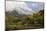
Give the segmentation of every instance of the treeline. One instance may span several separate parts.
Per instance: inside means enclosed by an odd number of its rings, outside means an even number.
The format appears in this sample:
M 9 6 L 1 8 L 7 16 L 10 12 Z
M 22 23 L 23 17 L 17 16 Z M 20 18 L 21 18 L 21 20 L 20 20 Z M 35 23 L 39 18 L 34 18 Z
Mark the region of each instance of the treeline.
M 33 25 L 34 26 L 41 25 L 41 27 L 39 26 L 41 28 L 45 27 L 44 26 L 44 10 L 40 10 L 39 12 L 32 14 L 34 15 L 22 16 L 17 16 L 19 17 L 10 15 L 8 14 L 10 13 L 6 12 L 5 21 L 6 25 L 6 29 L 16 29 L 25 28 L 27 26 L 28 28 L 28 25 Z M 38 27 L 37 26 L 37 28 L 38 28 Z

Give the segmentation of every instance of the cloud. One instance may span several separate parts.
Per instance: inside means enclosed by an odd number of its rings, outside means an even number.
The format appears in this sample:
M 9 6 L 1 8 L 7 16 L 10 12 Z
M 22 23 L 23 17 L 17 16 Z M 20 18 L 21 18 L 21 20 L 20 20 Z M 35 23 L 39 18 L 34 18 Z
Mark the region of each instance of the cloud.
M 38 3 L 36 2 L 34 3 L 34 2 L 30 2 L 30 3 L 29 2 L 16 2 L 16 1 L 6 1 L 6 9 L 7 11 L 13 11 L 13 10 L 16 10 L 19 14 L 26 14 L 26 15 L 30 15 L 34 13 L 34 10 L 37 10 L 37 11 L 44 8 L 43 6 L 44 4 L 43 3 L 40 3 L 38 2 Z M 36 3 L 37 3 L 37 4 Z M 36 11 L 35 11 L 36 12 Z
M 6 9 L 7 11 L 11 11 L 15 10 L 20 14 L 24 14 L 29 15 L 33 13 L 33 10 L 30 8 L 28 8 L 26 3 L 24 2 L 18 2 L 6 1 Z
M 42 2 L 26 2 L 26 3 L 30 9 L 31 8 L 33 9 L 31 10 L 37 11 L 45 9 L 44 8 L 44 3 Z

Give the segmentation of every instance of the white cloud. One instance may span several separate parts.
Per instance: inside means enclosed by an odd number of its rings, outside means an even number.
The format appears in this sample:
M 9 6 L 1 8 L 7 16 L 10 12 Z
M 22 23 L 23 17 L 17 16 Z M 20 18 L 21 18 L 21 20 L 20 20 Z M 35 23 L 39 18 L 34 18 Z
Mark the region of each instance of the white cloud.
M 24 14 L 28 15 L 29 13 L 29 15 L 33 13 L 33 10 L 30 8 L 28 8 L 25 2 L 16 2 L 10 1 L 6 1 L 6 10 L 9 11 L 15 10 L 20 14 Z

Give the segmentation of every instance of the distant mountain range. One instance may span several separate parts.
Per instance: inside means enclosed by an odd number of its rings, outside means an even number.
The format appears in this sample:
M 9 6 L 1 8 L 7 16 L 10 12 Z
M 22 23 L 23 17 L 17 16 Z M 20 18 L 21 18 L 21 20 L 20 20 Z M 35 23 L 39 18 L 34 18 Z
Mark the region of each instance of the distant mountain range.
M 25 14 L 20 14 L 15 10 L 11 11 L 10 11 L 6 14 L 10 15 L 15 16 L 28 16 Z
M 23 15 L 32 15 L 33 13 L 36 13 L 36 11 L 39 11 L 39 10 L 44 8 L 43 3 L 39 3 L 39 2 L 12 2 L 12 1 L 6 1 L 6 11 L 9 11 L 9 13 L 10 15 L 16 15 L 17 17 L 18 15 L 23 16 Z M 37 9 L 37 10 L 36 9 Z M 36 10 L 36 11 L 35 10 Z

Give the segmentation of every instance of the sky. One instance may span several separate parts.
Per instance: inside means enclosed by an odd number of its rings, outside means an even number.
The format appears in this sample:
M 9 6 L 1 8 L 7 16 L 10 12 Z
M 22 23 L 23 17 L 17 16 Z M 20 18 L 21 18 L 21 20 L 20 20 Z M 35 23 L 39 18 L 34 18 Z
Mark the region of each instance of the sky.
M 44 9 L 44 3 L 42 2 L 26 2 L 26 3 L 30 9 L 31 8 L 33 8 L 31 9 L 35 11 Z
M 24 14 L 29 15 L 35 12 L 43 9 L 44 8 L 44 4 L 41 2 L 20 2 L 10 1 L 6 1 L 6 11 L 11 11 L 15 10 L 20 14 Z

